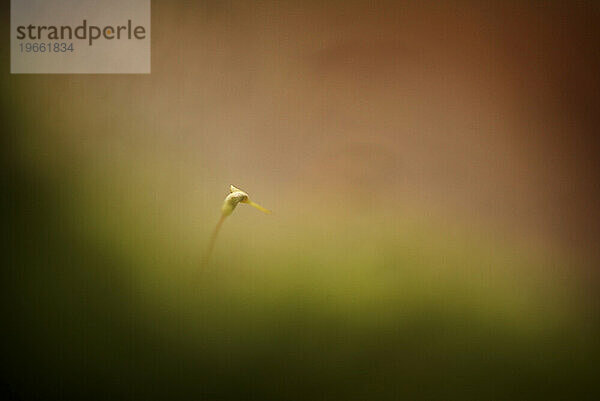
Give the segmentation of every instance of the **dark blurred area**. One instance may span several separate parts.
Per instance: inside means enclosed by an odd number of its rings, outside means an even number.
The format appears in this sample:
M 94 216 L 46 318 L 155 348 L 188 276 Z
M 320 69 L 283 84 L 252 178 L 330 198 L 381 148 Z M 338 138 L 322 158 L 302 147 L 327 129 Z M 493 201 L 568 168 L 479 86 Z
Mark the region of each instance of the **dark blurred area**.
M 598 283 L 600 224 L 599 138 L 600 114 L 600 7 L 598 2 L 483 1 L 415 2 L 332 1 L 328 2 L 152 1 L 152 73 L 148 75 L 9 75 L 9 5 L 2 7 L 0 96 L 2 129 L 1 213 L 5 263 L 1 271 L 3 318 L 1 390 L 7 399 L 274 400 L 349 400 L 426 399 L 457 400 L 598 399 L 597 366 L 600 361 Z M 211 266 L 200 262 L 229 184 L 238 185 L 275 213 L 267 217 L 240 207 L 224 226 Z

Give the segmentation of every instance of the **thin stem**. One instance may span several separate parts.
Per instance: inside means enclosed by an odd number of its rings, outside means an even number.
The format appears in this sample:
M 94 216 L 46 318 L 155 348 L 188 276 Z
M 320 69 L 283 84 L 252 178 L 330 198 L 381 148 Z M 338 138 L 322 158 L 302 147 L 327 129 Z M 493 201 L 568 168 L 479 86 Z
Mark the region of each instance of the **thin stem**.
M 215 228 L 211 237 L 208 249 L 206 254 L 205 261 L 205 265 L 208 265 L 209 260 L 214 248 L 217 237 L 221 227 L 226 217 L 225 215 L 222 215 L 219 220 Z
M 248 200 L 247 200 L 246 204 L 247 203 L 250 205 L 266 214 L 271 214 L 271 211 L 259 205 L 252 201 Z

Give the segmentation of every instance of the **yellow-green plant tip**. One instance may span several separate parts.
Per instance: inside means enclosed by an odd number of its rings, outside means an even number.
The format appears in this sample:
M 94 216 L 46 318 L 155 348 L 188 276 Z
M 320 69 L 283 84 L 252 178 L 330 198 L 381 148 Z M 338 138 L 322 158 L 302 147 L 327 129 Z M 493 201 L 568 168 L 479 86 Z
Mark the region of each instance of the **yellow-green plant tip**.
M 238 203 L 246 201 L 248 199 L 248 195 L 242 191 L 236 191 L 230 193 L 225 199 L 221 209 L 224 216 L 230 216 Z
M 230 192 L 225 199 L 221 208 L 221 217 L 214 230 L 210 240 L 206 256 L 205 264 L 207 264 L 214 248 L 219 231 L 226 217 L 232 214 L 239 203 L 246 203 L 267 214 L 271 214 L 271 211 L 257 204 L 250 200 L 248 194 L 240 189 L 230 184 Z

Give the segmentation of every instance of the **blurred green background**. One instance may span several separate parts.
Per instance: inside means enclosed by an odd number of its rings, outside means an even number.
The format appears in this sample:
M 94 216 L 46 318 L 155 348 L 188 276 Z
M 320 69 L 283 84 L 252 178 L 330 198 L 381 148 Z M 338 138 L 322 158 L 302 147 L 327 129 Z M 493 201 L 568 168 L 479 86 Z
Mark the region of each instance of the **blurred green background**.
M 14 399 L 351 400 L 422 399 L 461 400 L 598 399 L 598 241 L 600 237 L 598 113 L 600 103 L 599 10 L 595 2 L 446 2 L 439 4 L 384 2 L 152 2 L 152 75 L 9 75 L 8 5 L 4 7 L 1 87 L 3 255 L 3 390 Z M 230 183 L 273 212 L 269 217 L 243 205 L 225 222 L 209 266 L 201 262 Z

